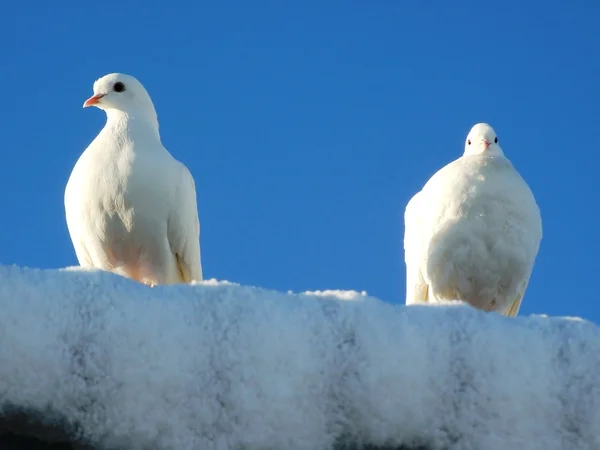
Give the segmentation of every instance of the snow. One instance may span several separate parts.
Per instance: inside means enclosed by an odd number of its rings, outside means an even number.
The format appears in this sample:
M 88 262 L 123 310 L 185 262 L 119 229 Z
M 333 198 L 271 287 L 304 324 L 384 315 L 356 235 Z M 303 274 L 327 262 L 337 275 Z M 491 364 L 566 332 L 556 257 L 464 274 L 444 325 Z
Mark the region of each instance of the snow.
M 72 268 L 65 270 L 39 270 L 0 266 L 0 413 L 9 414 L 12 408 L 36 412 L 65 423 L 77 436 L 98 448 L 157 449 L 329 449 L 343 442 L 381 446 L 436 449 L 600 449 L 600 328 L 582 319 L 535 316 L 512 319 L 475 310 L 465 305 L 393 306 L 361 293 L 334 290 L 299 294 L 275 292 L 211 279 L 193 286 L 162 286 L 150 288 L 110 273 Z

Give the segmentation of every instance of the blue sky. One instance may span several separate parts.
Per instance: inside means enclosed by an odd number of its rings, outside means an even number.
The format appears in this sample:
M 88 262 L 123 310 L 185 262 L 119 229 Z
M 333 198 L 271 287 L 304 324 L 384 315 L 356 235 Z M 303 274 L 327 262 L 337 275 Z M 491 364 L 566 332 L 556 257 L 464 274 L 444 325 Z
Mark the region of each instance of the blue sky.
M 189 167 L 196 180 L 201 226 L 202 257 L 205 276 L 281 290 L 357 289 L 393 303 L 404 303 L 403 212 L 407 201 L 435 171 L 461 154 L 467 132 L 475 122 L 490 122 L 498 132 L 504 151 L 531 186 L 541 207 L 545 234 L 521 314 L 577 315 L 600 323 L 600 306 L 595 282 L 598 275 L 598 138 L 600 127 L 600 4 L 595 1 L 531 1 L 526 10 L 518 1 L 477 2 L 312 2 L 198 2 L 194 8 L 173 2 L 163 8 L 110 2 L 91 5 L 34 1 L 6 4 L 0 28 L 3 64 L 1 69 L 3 162 L 0 166 L 3 214 L 0 224 L 0 263 L 52 269 L 77 264 L 64 219 L 63 192 L 74 163 L 104 124 L 104 112 L 81 107 L 91 94 L 93 81 L 109 72 L 124 72 L 135 76 L 147 87 L 157 108 L 164 146 Z

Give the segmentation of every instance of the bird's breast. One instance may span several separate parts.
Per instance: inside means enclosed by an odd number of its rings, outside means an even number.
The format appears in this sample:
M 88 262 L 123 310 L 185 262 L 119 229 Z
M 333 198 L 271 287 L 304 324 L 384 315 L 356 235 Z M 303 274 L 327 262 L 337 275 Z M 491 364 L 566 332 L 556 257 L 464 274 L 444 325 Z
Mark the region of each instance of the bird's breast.
M 69 181 L 65 200 L 67 209 L 67 215 L 80 224 L 92 234 L 106 240 L 124 240 L 133 232 L 157 226 L 157 222 L 166 221 L 165 208 L 169 207 L 160 173 L 161 168 L 127 152 L 116 155 L 107 152 L 88 158 L 82 158 L 75 167 Z

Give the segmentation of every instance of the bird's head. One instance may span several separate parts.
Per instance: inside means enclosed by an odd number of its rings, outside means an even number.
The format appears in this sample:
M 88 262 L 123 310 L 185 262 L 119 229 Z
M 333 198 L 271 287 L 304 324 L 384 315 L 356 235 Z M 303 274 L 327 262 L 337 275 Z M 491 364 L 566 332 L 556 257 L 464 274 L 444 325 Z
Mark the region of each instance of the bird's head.
M 467 155 L 487 155 L 491 156 L 496 155 L 503 155 L 503 151 L 499 145 L 499 140 L 495 131 L 488 123 L 478 123 L 472 127 L 466 139 L 464 154 Z
M 83 103 L 83 107 L 95 106 L 109 113 L 114 111 L 118 111 L 134 117 L 144 115 L 156 119 L 156 113 L 151 99 L 148 93 L 142 84 L 134 77 L 126 74 L 118 73 L 111 73 L 95 81 L 93 87 L 93 95 Z

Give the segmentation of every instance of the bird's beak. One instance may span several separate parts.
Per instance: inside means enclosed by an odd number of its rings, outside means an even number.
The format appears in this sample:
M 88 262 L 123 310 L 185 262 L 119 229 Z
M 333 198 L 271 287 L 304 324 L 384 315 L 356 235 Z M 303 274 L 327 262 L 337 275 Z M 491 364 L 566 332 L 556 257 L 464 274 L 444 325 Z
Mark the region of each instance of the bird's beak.
M 83 107 L 84 108 L 98 104 L 101 98 L 104 97 L 105 94 L 98 94 L 91 97 L 84 102 Z
M 484 139 L 483 142 L 484 149 L 486 149 L 487 150 L 491 144 L 487 139 Z

